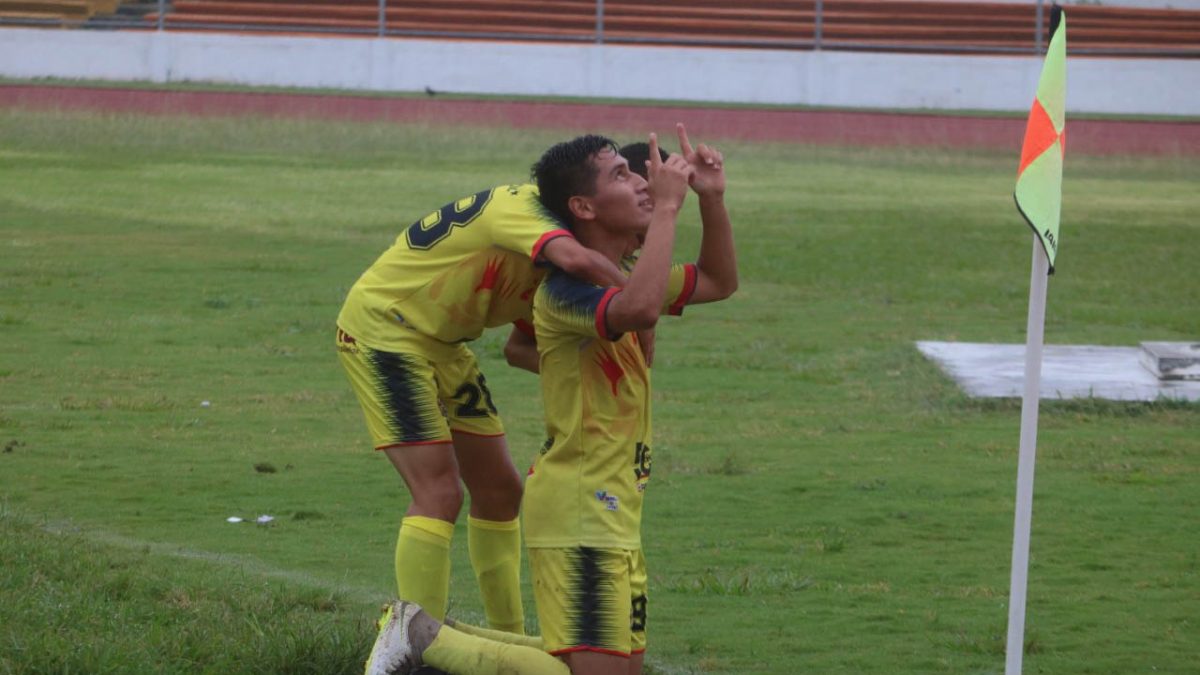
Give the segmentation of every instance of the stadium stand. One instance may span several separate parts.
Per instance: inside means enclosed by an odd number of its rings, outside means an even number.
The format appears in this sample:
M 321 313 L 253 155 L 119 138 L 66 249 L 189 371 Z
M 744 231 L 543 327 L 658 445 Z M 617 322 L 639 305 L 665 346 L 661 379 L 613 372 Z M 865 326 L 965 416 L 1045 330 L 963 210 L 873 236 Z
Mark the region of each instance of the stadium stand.
M 0 18 L 11 20 L 26 20 L 30 22 L 47 23 L 54 25 L 70 26 L 82 24 L 98 14 L 110 14 L 116 11 L 120 0 L 0 0 Z
M 944 2 L 936 0 L 823 0 L 819 20 L 815 0 L 656 0 L 605 0 L 600 21 L 593 0 L 389 0 L 384 14 L 386 35 L 495 38 L 620 43 L 702 44 L 735 47 L 814 48 L 930 52 L 1031 52 L 1037 49 L 1037 13 L 1035 4 Z M 379 7 L 375 0 L 351 0 L 335 3 L 330 0 L 177 0 L 164 21 L 169 28 L 229 30 L 233 28 L 296 32 L 335 31 L 364 34 L 379 33 Z M 1074 5 L 1070 7 L 1072 53 L 1162 54 L 1200 56 L 1200 11 Z M 1048 12 L 1043 28 L 1048 30 Z
M 1036 53 L 1049 27 L 1049 5 L 1043 13 L 1043 38 L 1038 40 L 1038 16 L 1036 3 L 969 2 L 936 0 L 820 0 L 811 0 L 604 0 L 602 17 L 598 17 L 596 0 L 387 0 L 382 34 L 398 37 L 433 37 L 742 47 L 926 52 L 931 53 Z M 316 34 L 380 35 L 380 10 L 378 0 L 174 0 L 161 18 L 168 30 Z M 1080 54 L 1171 56 L 1200 58 L 1200 11 L 1088 5 L 1070 5 L 1070 52 Z M 0 21 L 11 11 L 72 24 L 115 9 L 119 0 L 0 0 Z M 143 26 L 160 21 L 153 1 L 124 2 L 118 12 Z M 91 20 L 88 27 L 118 27 L 119 20 Z

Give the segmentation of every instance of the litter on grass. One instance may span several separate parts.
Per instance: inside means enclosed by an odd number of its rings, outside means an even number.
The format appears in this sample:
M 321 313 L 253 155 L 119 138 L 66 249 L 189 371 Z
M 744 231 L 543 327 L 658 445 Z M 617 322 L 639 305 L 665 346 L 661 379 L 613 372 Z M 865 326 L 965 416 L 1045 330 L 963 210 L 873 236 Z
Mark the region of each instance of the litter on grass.
M 254 519 L 254 522 L 261 525 L 269 524 L 275 520 L 274 516 L 263 514 Z M 226 522 L 233 523 L 239 523 L 246 522 L 246 519 L 238 516 L 231 516 L 226 519 Z

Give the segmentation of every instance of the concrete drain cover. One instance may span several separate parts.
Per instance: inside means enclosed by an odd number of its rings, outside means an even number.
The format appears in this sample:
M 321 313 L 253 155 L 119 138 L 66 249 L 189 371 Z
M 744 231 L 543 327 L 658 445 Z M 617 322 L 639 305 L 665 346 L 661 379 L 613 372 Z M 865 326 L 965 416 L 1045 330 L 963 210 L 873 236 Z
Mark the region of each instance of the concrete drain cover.
M 1200 401 L 1200 380 L 1195 377 L 1200 368 L 1200 348 L 1195 349 L 1196 363 L 1185 361 L 1195 343 L 1148 343 L 1141 347 L 1063 346 L 1048 345 L 1044 347 L 1041 375 L 1040 399 L 1097 398 L 1124 401 L 1151 401 L 1161 399 Z M 1025 345 L 919 341 L 916 347 L 952 378 L 970 396 L 980 398 L 1020 398 L 1023 392 Z

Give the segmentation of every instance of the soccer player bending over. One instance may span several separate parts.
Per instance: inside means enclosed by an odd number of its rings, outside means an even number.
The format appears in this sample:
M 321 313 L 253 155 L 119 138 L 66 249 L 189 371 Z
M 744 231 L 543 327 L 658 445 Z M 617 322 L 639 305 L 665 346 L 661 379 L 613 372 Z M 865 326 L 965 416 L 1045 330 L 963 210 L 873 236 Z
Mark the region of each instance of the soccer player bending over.
M 633 172 L 610 139 L 588 135 L 551 148 L 533 169 L 544 205 L 570 226 L 578 241 L 617 264 L 643 240 L 641 253 L 624 287 L 594 285 L 562 270 L 551 270 L 534 297 L 534 322 L 548 438 L 525 484 L 524 522 L 544 651 L 516 645 L 500 634 L 495 641 L 442 624 L 413 604 L 397 602 L 371 656 L 377 673 L 406 673 L 421 662 L 455 675 L 640 673 L 646 643 L 647 573 L 641 546 L 641 505 L 651 470 L 650 373 L 634 332 L 653 327 L 662 313 L 679 314 L 684 305 L 726 299 L 737 287 L 737 273 L 730 222 L 724 204 L 725 177 L 720 153 L 703 145 L 692 148 L 681 124 L 678 129 L 682 154 L 661 160 L 654 135 L 650 136 L 649 182 Z M 696 264 L 671 264 L 677 216 L 689 184 L 699 197 L 703 227 L 700 252 Z
M 504 431 L 485 379 L 465 342 L 479 337 L 485 328 L 531 319 L 531 296 L 546 269 L 533 264 L 540 259 L 602 283 L 622 283 L 625 278 L 613 263 L 581 245 L 540 202 L 534 185 L 510 185 L 485 190 L 450 203 L 409 226 L 353 285 L 337 319 L 337 350 L 366 418 L 375 448 L 385 453 L 413 497 L 400 526 L 394 557 L 399 598 L 418 603 L 439 620 L 446 612 L 450 565 L 449 546 L 463 499 L 462 482 L 472 495 L 468 524 L 469 555 L 478 581 L 489 626 L 522 634 L 524 623 L 519 578 L 521 548 L 518 515 L 523 485 L 505 444 Z

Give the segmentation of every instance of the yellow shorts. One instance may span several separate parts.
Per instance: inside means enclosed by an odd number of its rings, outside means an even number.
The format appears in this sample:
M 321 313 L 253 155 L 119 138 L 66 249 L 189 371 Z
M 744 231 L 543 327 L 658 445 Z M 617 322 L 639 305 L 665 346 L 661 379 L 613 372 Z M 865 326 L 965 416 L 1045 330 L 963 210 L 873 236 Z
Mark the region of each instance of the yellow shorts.
M 528 549 L 540 630 L 546 652 L 556 655 L 579 651 L 591 651 L 623 656 L 644 652 L 646 647 L 647 578 L 645 561 L 642 550 L 579 548 L 532 548 Z
M 503 435 L 504 430 L 485 380 L 471 351 L 463 344 L 444 344 L 411 331 L 403 352 L 384 352 L 367 347 L 339 329 L 336 338 L 338 355 L 364 413 L 375 448 L 380 449 L 399 446 L 451 442 L 451 431 L 487 436 Z

